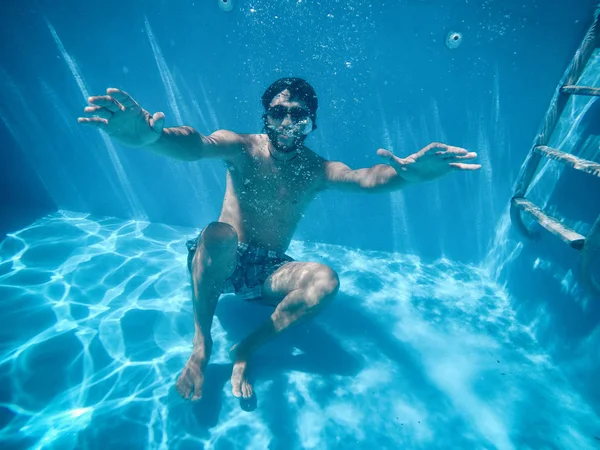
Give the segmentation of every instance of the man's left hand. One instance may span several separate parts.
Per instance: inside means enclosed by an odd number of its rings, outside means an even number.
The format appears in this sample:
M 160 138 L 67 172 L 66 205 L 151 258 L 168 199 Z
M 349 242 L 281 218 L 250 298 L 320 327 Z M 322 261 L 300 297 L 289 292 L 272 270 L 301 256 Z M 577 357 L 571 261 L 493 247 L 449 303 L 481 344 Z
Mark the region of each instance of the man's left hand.
M 387 163 L 394 167 L 400 176 L 406 180 L 412 182 L 418 182 L 429 181 L 443 176 L 452 171 L 461 170 L 473 171 L 481 168 L 481 164 L 470 164 L 462 162 L 472 160 L 478 156 L 475 152 L 469 152 L 462 148 L 450 146 L 440 143 L 432 143 L 415 153 L 405 158 L 399 158 L 389 151 L 384 149 L 378 149 L 377 154 L 386 160 Z

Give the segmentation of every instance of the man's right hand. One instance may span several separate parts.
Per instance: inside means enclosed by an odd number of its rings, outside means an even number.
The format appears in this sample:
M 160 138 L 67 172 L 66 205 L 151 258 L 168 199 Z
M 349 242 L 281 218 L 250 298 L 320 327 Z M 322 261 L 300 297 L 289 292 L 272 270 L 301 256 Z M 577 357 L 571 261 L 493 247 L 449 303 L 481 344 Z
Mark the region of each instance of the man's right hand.
M 106 91 L 107 95 L 90 97 L 87 101 L 91 104 L 83 110 L 90 117 L 81 117 L 77 119 L 79 123 L 95 126 L 103 130 L 123 144 L 132 147 L 141 147 L 152 144 L 158 140 L 163 130 L 165 117 L 162 112 L 157 112 L 152 116 L 145 110 L 127 93 L 118 89 L 110 88 Z

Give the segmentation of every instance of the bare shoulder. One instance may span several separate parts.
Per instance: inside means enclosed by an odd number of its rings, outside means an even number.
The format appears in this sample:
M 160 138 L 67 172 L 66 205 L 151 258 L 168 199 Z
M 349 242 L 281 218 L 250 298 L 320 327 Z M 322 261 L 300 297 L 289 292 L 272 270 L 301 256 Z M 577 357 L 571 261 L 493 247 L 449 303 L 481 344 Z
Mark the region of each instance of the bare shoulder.
M 215 131 L 206 138 L 210 140 L 215 144 L 222 146 L 237 146 L 241 147 L 246 146 L 249 140 L 249 136 L 253 136 L 237 133 L 229 130 L 223 129 Z
M 246 149 L 251 155 L 256 156 L 260 156 L 266 148 L 268 139 L 266 135 L 262 134 L 246 134 L 242 135 L 245 140 Z
M 255 148 L 258 135 L 252 134 L 243 134 L 223 129 L 221 129 L 214 132 L 205 138 L 205 143 L 209 144 L 210 147 L 217 149 L 222 156 L 226 156 L 225 160 L 232 161 L 237 159 L 241 156 L 252 153 L 253 148 Z

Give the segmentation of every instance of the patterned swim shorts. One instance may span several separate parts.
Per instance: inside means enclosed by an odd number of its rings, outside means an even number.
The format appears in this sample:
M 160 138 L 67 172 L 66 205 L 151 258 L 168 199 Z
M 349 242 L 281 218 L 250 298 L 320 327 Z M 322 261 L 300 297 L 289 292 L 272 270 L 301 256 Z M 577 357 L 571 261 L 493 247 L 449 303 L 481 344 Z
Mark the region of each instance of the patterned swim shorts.
M 221 293 L 224 294 L 234 293 L 245 300 L 255 300 L 262 297 L 262 285 L 269 276 L 285 264 L 294 260 L 287 255 L 263 249 L 243 243 L 239 243 L 237 249 L 237 265 L 231 277 L 227 279 Z M 186 242 L 186 246 L 188 250 L 188 258 L 187 263 L 190 274 L 192 271 L 192 262 L 197 248 L 199 236 Z

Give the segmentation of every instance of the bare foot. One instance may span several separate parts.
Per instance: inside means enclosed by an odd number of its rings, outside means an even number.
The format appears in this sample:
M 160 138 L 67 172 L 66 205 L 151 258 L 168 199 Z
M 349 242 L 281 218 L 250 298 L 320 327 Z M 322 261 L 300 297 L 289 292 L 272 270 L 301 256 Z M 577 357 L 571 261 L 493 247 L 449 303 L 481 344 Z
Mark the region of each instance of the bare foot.
M 246 399 L 252 398 L 254 394 L 252 386 L 248 379 L 248 361 L 249 359 L 247 355 L 243 355 L 239 350 L 237 345 L 230 350 L 230 356 L 234 364 L 231 378 L 232 388 L 232 392 L 235 397 Z
M 204 373 L 208 360 L 205 350 L 194 349 L 183 370 L 176 383 L 176 388 L 180 395 L 186 400 L 190 399 L 190 395 L 192 394 L 191 401 L 198 401 L 202 396 L 202 389 L 204 381 Z

